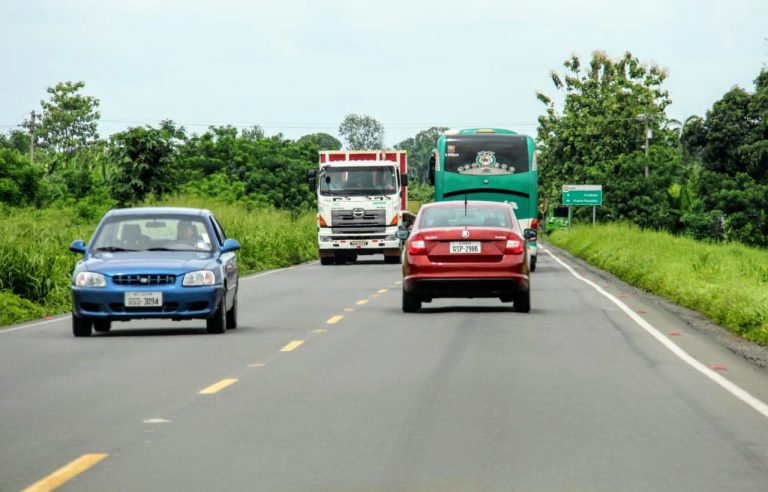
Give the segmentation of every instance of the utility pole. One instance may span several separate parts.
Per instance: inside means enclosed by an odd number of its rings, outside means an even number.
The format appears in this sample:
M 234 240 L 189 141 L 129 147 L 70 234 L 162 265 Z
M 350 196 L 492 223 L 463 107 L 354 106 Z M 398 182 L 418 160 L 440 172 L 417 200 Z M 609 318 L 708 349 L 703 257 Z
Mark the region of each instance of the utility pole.
M 649 150 L 650 130 L 648 120 L 649 120 L 648 115 L 645 115 L 644 121 L 645 123 L 645 163 L 644 174 L 646 179 L 648 178 L 649 174 L 648 158 L 649 154 Z
M 33 165 L 34 163 L 35 138 L 35 124 L 36 114 L 34 110 L 31 113 L 31 117 L 29 129 L 30 133 L 30 160 Z

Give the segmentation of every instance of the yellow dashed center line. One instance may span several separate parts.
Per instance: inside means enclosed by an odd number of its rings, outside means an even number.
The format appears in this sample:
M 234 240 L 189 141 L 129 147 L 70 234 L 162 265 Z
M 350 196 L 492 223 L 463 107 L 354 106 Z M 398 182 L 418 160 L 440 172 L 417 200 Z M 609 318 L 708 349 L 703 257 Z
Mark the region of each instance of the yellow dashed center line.
M 368 303 L 368 301 L 367 299 L 363 299 L 356 302 L 357 305 L 363 305 Z
M 347 312 L 352 312 L 355 310 L 352 308 L 344 308 L 344 311 Z
M 396 281 L 395 284 L 397 285 L 401 285 L 402 283 L 402 281 Z
M 214 394 L 231 385 L 239 381 L 235 378 L 228 378 L 220 381 L 200 391 L 199 394 Z
M 317 334 L 327 333 L 328 331 L 327 329 L 321 328 L 319 329 L 313 330 L 312 333 L 319 333 Z
M 379 290 L 378 289 L 377 293 L 380 294 L 388 292 L 388 289 L 384 288 Z
M 294 350 L 303 344 L 305 342 L 302 340 L 294 340 L 286 345 L 279 351 L 284 352 L 289 352 Z
M 338 315 L 332 317 L 326 321 L 326 324 L 336 324 L 336 323 L 344 318 L 344 316 Z
M 252 363 L 254 364 L 249 364 L 248 367 L 255 368 L 257 368 L 266 366 L 266 363 Z
M 379 294 L 372 294 L 371 297 L 374 298 L 378 298 L 379 296 Z
M 23 490 L 22 492 L 43 492 L 52 491 L 71 479 L 82 473 L 107 457 L 109 454 L 99 453 L 93 454 L 85 454 L 54 472 L 41 480 Z

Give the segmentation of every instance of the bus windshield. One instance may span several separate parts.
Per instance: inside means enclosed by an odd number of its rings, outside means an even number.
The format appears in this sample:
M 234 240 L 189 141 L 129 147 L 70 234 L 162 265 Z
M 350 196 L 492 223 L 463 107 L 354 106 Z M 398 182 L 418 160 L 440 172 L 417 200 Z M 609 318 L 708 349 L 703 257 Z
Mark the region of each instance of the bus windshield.
M 446 139 L 444 170 L 448 172 L 470 175 L 505 175 L 529 172 L 529 157 L 526 137 L 521 135 L 476 134 L 474 135 L 458 135 Z
M 338 167 L 327 167 L 322 169 L 319 175 L 319 193 L 323 196 L 339 195 L 350 196 L 383 195 L 395 194 L 397 190 L 397 176 L 394 166 L 364 166 L 346 167 L 340 166 Z

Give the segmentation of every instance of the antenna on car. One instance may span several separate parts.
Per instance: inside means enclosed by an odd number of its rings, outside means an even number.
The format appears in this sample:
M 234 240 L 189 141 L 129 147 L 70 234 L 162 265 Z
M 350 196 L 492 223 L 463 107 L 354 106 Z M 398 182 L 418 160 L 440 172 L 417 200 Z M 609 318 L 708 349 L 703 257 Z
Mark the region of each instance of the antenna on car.
M 467 195 L 465 191 L 465 194 L 464 206 L 465 218 L 467 215 Z

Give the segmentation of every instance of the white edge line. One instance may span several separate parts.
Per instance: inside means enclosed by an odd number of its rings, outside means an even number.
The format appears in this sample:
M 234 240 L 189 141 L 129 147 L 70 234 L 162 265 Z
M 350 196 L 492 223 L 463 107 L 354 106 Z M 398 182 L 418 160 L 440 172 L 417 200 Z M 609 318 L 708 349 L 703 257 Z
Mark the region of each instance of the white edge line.
M 742 388 L 706 366 L 697 360 L 665 336 L 657 329 L 633 311 L 617 298 L 604 290 L 600 286 L 578 274 L 567 264 L 547 249 L 541 248 L 565 268 L 575 277 L 591 286 L 601 294 L 615 304 L 643 329 L 668 349 L 675 355 L 708 378 L 767 418 L 768 418 L 768 404 L 758 399 Z
M 29 328 L 44 325 L 66 319 L 71 315 L 67 314 L 58 316 L 53 319 L 27 323 L 7 328 L 0 327 L 0 335 L 7 333 L 18 331 Z M 247 280 L 261 277 L 297 268 L 307 264 L 312 264 L 319 261 L 314 262 L 310 262 L 283 268 L 246 276 L 239 279 L 242 280 Z

